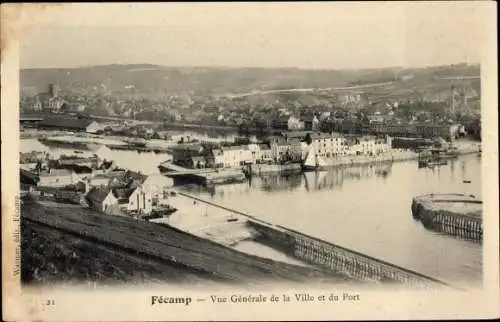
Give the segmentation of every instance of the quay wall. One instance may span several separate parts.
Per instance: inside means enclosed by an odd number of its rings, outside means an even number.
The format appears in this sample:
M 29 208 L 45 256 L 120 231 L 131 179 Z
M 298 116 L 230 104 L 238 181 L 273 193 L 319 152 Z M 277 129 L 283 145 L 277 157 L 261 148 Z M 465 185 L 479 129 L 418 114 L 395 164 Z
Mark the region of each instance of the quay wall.
M 446 283 L 419 273 L 408 270 L 372 257 L 363 254 L 304 234 L 281 226 L 272 226 L 265 223 L 252 220 L 247 221 L 251 227 L 261 233 L 261 240 L 267 243 L 269 246 L 279 248 L 280 250 L 287 249 L 289 254 L 302 261 L 325 268 L 332 271 L 342 273 L 358 280 L 369 282 L 400 283 L 418 287 L 439 286 L 447 286 Z
M 387 163 L 408 161 L 417 160 L 419 159 L 418 153 L 408 150 L 400 149 L 396 149 L 390 152 L 376 156 L 343 156 L 335 158 L 326 158 L 325 161 L 329 167 L 355 166 L 374 164 Z M 478 153 L 478 149 L 474 147 L 464 147 L 457 150 L 458 155 L 465 155 Z
M 344 156 L 336 158 L 329 158 L 325 159 L 326 165 L 333 167 L 348 166 L 352 166 L 372 164 L 394 162 L 413 160 L 418 160 L 418 155 L 416 152 L 400 150 L 376 156 Z
M 477 241 L 481 241 L 483 236 L 483 225 L 482 214 L 474 213 L 459 212 L 451 210 L 436 208 L 434 203 L 439 202 L 439 200 L 427 200 L 421 197 L 417 197 L 413 199 L 411 207 L 413 217 L 417 220 L 420 220 L 425 227 L 429 229 L 447 234 Z M 446 200 L 447 203 L 452 203 L 475 204 L 482 205 L 482 201 L 476 200 L 466 200 L 460 199 L 460 195 L 457 195 L 455 199 Z
M 261 176 L 266 175 L 272 174 L 289 173 L 300 173 L 302 170 L 301 165 L 297 163 L 297 164 L 280 165 L 258 164 L 254 164 L 250 165 L 249 170 L 251 171 L 251 175 Z
M 233 183 L 238 183 L 246 181 L 246 177 L 242 171 L 222 171 L 220 172 L 196 173 L 188 173 L 175 175 L 175 178 L 205 186 L 210 185 L 228 184 Z M 164 174 L 168 177 L 168 173 Z

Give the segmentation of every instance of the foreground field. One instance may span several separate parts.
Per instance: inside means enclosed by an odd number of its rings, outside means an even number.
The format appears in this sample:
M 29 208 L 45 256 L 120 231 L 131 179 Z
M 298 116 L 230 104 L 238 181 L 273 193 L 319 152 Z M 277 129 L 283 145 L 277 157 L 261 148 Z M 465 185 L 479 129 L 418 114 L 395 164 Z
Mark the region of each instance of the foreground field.
M 140 222 L 127 218 L 109 216 L 82 209 L 62 205 L 50 207 L 32 201 L 23 203 L 22 210 L 22 275 L 24 283 L 81 282 L 97 281 L 103 283 L 138 282 L 189 282 L 189 284 L 218 282 L 231 283 L 262 284 L 268 281 L 305 282 L 337 282 L 346 281 L 344 277 L 339 277 L 316 269 L 291 265 L 249 255 L 185 233 L 175 229 L 145 222 Z

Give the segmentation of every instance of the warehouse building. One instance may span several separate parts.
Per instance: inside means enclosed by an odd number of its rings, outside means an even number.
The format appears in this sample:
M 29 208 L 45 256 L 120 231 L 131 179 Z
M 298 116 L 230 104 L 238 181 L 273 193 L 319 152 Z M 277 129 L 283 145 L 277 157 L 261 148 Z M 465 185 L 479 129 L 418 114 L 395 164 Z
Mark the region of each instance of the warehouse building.
M 39 125 L 40 129 L 51 130 L 68 131 L 79 132 L 96 133 L 103 129 L 98 122 L 87 119 L 81 119 L 59 118 L 45 118 Z

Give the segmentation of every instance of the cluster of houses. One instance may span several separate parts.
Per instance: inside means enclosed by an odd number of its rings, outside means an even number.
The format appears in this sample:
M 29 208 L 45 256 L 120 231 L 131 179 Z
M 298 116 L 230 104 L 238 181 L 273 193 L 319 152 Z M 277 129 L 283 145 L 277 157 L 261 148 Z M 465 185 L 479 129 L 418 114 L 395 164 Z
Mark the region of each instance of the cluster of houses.
M 147 175 L 132 171 L 119 168 L 113 161 L 103 160 L 96 156 L 88 157 L 62 156 L 56 160 L 52 160 L 42 153 L 31 153 L 27 156 L 23 154 L 20 172 L 22 190 L 40 194 L 46 197 L 53 197 L 56 201 L 76 203 L 86 206 L 100 212 L 118 215 L 149 215 L 154 210 L 165 206 L 164 202 L 168 188 L 173 186 L 173 180 L 163 176 Z
M 356 136 L 342 135 L 338 133 L 326 133 L 302 131 L 282 132 L 281 135 L 271 136 L 261 143 L 254 143 L 224 146 L 195 143 L 179 144 L 172 148 L 172 162 L 177 165 L 189 168 L 236 168 L 251 164 L 271 164 L 298 163 L 306 159 L 308 152 L 312 146 L 316 154 L 321 157 L 332 158 L 350 155 L 367 155 L 372 156 L 390 152 L 392 148 L 392 139 L 388 136 Z
M 350 133 L 397 136 L 404 137 L 436 138 L 441 137 L 447 140 L 453 140 L 458 137 L 465 134 L 465 129 L 463 125 L 453 122 L 437 122 L 397 121 L 387 121 L 374 119 L 365 121 L 352 118 L 350 119 L 335 119 L 326 121 L 322 125 L 322 129 L 336 131 L 344 133 Z

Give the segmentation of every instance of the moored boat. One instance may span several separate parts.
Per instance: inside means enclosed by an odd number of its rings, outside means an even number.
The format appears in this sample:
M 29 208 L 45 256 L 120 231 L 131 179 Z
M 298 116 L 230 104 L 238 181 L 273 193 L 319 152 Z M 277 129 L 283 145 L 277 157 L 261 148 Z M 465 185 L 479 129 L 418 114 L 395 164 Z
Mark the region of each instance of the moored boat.
M 321 157 L 317 155 L 313 147 L 311 147 L 304 162 L 302 166 L 303 171 L 315 171 L 326 170 L 328 167 L 328 165 Z

